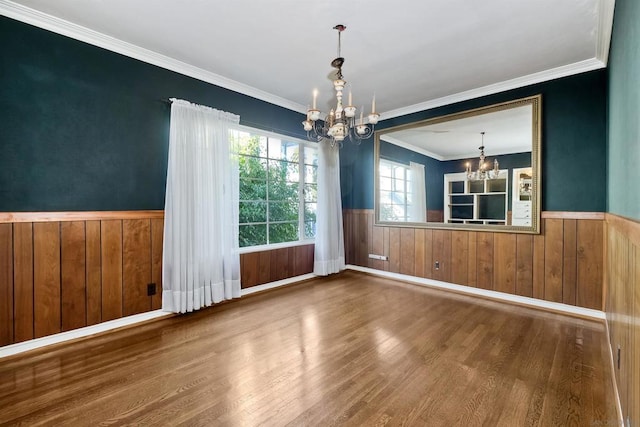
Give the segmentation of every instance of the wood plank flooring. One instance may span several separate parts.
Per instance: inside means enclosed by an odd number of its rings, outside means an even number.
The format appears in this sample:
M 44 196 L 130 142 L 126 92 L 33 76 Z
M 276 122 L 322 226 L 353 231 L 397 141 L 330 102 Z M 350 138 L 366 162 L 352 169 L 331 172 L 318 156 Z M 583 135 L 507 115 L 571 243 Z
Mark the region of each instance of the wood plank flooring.
M 197 313 L 171 318 L 18 357 L 0 360 L 0 425 L 214 425 L 265 426 L 368 425 L 489 426 L 617 425 L 604 324 L 464 296 L 450 294 L 353 272 L 345 272 L 334 277 L 319 279 L 220 305 Z

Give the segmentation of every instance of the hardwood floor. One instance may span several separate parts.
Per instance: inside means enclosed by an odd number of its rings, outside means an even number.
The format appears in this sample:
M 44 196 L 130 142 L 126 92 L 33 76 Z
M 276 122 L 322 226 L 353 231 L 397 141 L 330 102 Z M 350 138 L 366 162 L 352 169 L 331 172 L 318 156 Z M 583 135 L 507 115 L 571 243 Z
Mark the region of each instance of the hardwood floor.
M 335 277 L 317 280 L 224 304 L 193 314 L 163 320 L 28 355 L 0 360 L 0 424 L 47 425 L 277 425 L 426 425 L 431 426 L 518 425 L 618 425 L 603 324 L 455 294 L 450 294 L 353 272 L 345 272 Z

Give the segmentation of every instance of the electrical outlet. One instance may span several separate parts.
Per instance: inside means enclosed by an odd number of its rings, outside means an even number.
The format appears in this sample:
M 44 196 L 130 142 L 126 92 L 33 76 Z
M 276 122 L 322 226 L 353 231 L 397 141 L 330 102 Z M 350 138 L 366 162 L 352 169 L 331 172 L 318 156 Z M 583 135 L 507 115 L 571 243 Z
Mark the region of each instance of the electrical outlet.
M 440 268 L 440 263 L 439 261 L 435 261 L 435 262 L 434 266 L 436 270 L 439 270 Z
M 617 350 L 617 366 L 618 370 L 620 370 L 621 356 L 621 350 L 620 345 L 618 345 Z
M 148 296 L 152 296 L 156 294 L 156 285 L 155 283 L 151 283 L 147 285 L 147 294 Z

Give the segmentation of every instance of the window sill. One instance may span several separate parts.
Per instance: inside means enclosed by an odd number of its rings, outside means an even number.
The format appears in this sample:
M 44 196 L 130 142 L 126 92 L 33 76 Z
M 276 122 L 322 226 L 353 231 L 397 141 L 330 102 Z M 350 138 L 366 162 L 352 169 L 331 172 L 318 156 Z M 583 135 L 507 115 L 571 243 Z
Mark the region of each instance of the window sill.
M 314 239 L 307 239 L 309 240 L 304 240 L 292 242 L 288 242 L 273 244 L 255 246 L 245 247 L 239 248 L 239 254 L 258 252 L 279 249 L 298 246 L 303 246 L 316 244 Z

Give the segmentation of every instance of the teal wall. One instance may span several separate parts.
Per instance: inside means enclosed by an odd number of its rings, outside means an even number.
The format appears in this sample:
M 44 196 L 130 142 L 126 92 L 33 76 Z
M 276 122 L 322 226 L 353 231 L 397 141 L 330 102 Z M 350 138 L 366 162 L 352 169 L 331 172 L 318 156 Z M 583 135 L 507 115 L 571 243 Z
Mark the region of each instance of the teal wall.
M 608 107 L 609 111 L 608 134 L 608 196 L 607 211 L 619 215 L 634 219 L 640 220 L 640 140 L 640 2 L 636 0 L 616 0 L 614 22 L 609 62 L 609 94 Z
M 242 124 L 297 137 L 305 137 L 300 124 L 304 115 L 259 100 L 4 17 L 0 19 L 0 211 L 138 210 L 137 209 L 164 209 L 170 104 L 166 101 L 173 96 L 240 115 Z
M 542 209 L 550 211 L 573 211 L 604 212 L 606 208 L 606 158 L 607 70 L 597 70 L 458 103 L 382 121 L 378 127 L 380 129 L 534 95 L 542 94 Z M 373 209 L 373 142 L 371 138 L 357 146 L 346 142 L 341 152 L 341 176 L 343 207 L 354 209 Z
M 0 211 L 130 210 L 137 209 L 162 209 L 164 202 L 170 105 L 165 100 L 176 97 L 239 114 L 243 124 L 292 136 L 304 137 L 300 124 L 301 114 L 228 90 L 4 17 L 0 17 L 0 154 Z M 383 128 L 542 93 L 543 131 L 543 210 L 606 211 L 606 110 L 607 72 L 601 70 L 543 83 L 383 121 L 378 128 Z M 369 140 L 356 147 L 347 142 L 341 152 L 341 180 L 344 208 L 373 208 L 373 143 Z M 625 121 L 625 126 L 638 123 L 638 119 Z M 615 149 L 611 149 L 611 161 L 615 161 Z M 635 108 L 637 113 L 637 86 L 635 99 Z M 623 168 L 628 176 L 634 172 Z M 620 210 L 610 203 L 614 212 Z

